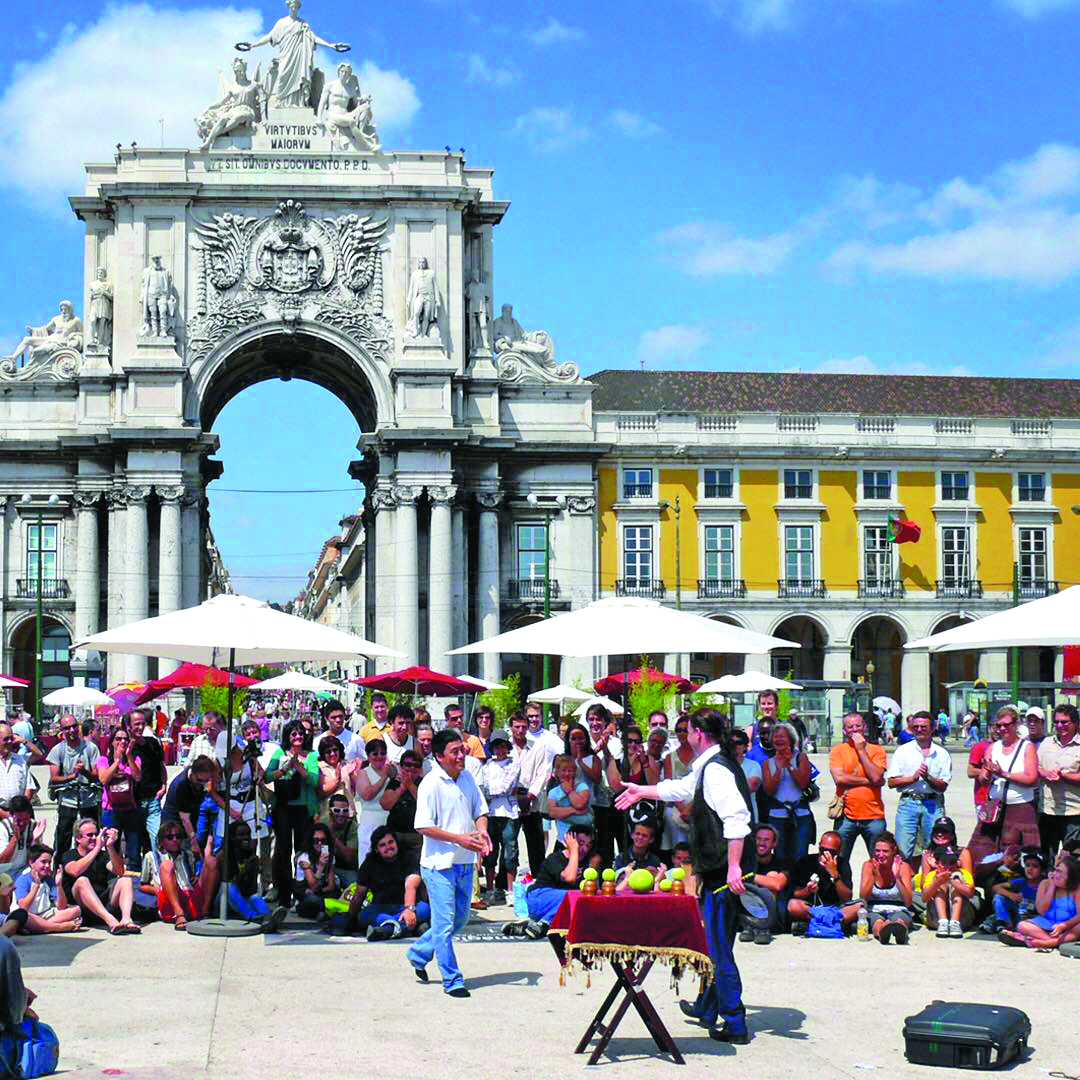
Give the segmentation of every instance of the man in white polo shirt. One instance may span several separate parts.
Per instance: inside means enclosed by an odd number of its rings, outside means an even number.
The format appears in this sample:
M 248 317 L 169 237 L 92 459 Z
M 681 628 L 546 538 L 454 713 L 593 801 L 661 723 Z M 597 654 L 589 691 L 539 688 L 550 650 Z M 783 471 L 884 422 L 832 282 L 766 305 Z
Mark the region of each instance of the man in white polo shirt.
M 442 974 L 444 991 L 453 998 L 469 998 L 453 949 L 453 934 L 467 924 L 470 913 L 475 857 L 487 855 L 492 849 L 487 830 L 487 805 L 474 778 L 465 768 L 466 749 L 459 729 L 448 728 L 436 733 L 431 744 L 435 763 L 418 787 L 414 827 L 423 837 L 420 866 L 431 909 L 431 926 L 408 950 L 407 957 L 419 982 L 429 982 L 426 966 L 435 957 Z
M 919 711 L 911 717 L 907 728 L 916 738 L 897 747 L 885 775 L 889 787 L 901 791 L 895 822 L 895 835 L 901 856 L 907 859 L 914 855 L 917 835 L 921 827 L 924 843 L 928 846 L 934 822 L 945 814 L 945 792 L 952 778 L 952 762 L 950 753 L 943 746 L 933 742 L 933 719 L 928 711 Z

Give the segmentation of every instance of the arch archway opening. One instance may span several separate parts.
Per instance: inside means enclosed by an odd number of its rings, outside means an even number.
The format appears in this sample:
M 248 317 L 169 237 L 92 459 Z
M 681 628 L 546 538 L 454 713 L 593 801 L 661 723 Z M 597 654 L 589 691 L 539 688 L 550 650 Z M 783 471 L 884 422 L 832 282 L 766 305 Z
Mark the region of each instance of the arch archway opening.
M 935 712 L 942 709 L 949 711 L 949 696 L 948 685 L 957 682 L 973 682 L 978 676 L 978 667 L 981 650 L 965 650 L 963 651 L 931 653 L 931 673 L 932 707 Z M 939 621 L 932 629 L 931 633 L 936 634 L 968 624 L 974 621 L 971 617 L 964 615 L 950 615 Z
M 894 620 L 886 616 L 871 616 L 858 624 L 852 636 L 850 669 L 853 675 L 867 673 L 867 664 L 873 663 L 873 674 L 869 678 L 875 696 L 888 696 L 898 703 L 901 699 L 901 667 L 906 636 L 901 626 Z
M 820 680 L 824 678 L 824 660 L 827 638 L 824 630 L 815 619 L 804 615 L 795 615 L 784 619 L 773 632 L 776 637 L 799 643 L 801 647 L 796 649 L 775 649 L 770 653 L 772 675 L 797 682 L 801 679 L 808 680 Z
M 519 676 L 519 699 L 523 707 L 528 695 L 545 687 L 543 676 L 543 657 L 539 655 L 525 654 L 502 654 L 502 681 L 513 675 Z M 530 624 L 543 621 L 543 616 L 537 613 L 529 612 L 510 620 L 504 630 L 516 629 Z M 561 657 L 553 654 L 549 658 L 549 684 L 553 686 L 561 682 Z
M 42 621 L 42 695 L 72 684 L 72 675 L 69 656 L 72 639 L 65 625 L 56 618 L 46 615 Z M 27 680 L 31 686 L 13 691 L 14 698 L 31 711 L 36 648 L 36 618 L 27 618 L 16 628 L 11 638 L 12 675 Z
M 706 682 L 729 674 L 733 675 L 742 674 L 746 668 L 746 654 L 721 654 L 693 653 L 691 657 L 691 679 L 695 682 Z M 708 618 L 724 624 L 743 628 L 743 624 L 733 617 L 722 614 L 710 614 Z

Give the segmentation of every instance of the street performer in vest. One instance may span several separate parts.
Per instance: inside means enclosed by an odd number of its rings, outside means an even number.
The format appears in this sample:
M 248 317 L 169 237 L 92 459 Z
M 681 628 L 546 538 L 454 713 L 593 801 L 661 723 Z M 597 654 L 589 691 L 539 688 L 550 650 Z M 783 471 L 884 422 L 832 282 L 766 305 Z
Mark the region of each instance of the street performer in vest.
M 694 1002 L 679 1002 L 683 1013 L 709 1027 L 709 1036 L 718 1041 L 742 1045 L 749 1042 L 740 975 L 733 955 L 739 894 L 745 892 L 743 877 L 753 860 L 753 847 L 744 851 L 744 839 L 750 832 L 752 797 L 734 751 L 726 718 L 709 708 L 700 708 L 689 716 L 688 741 L 696 755 L 690 772 L 683 779 L 662 781 L 654 786 L 626 784 L 616 801 L 617 809 L 626 810 L 641 799 L 691 803 L 689 839 L 693 869 L 699 880 L 704 925 L 715 970 L 714 978 Z

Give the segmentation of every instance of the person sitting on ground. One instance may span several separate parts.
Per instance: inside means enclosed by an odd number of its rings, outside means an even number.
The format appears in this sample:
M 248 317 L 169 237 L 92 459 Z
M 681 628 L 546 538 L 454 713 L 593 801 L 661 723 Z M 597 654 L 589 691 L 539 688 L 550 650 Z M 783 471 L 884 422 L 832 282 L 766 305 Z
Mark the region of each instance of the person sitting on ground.
M 1022 876 L 996 882 L 991 887 L 993 914 L 980 928 L 983 932 L 996 934 L 1005 929 L 1015 929 L 1020 920 L 1034 914 L 1039 886 L 1046 877 L 1046 866 L 1044 856 L 1040 851 L 1031 850 L 1017 854 L 1023 870 Z
M 488 832 L 493 848 L 483 861 L 488 891 L 486 899 L 489 905 L 506 903 L 507 894 L 512 892 L 518 861 L 518 849 L 515 825 L 520 811 L 516 794 L 520 775 L 520 765 L 510 757 L 511 741 L 508 732 L 501 730 L 492 732 L 488 740 L 489 756 L 483 767 L 480 787 L 488 802 Z
M 111 934 L 140 934 L 142 929 L 132 921 L 131 914 L 134 900 L 133 879 L 127 876 L 119 845 L 119 835 L 116 829 L 99 829 L 96 821 L 88 818 L 76 823 L 74 848 L 61 856 L 63 892 L 77 903 L 83 912 L 84 920 L 93 920 L 106 926 Z
M 580 825 L 592 826 L 593 821 L 590 803 L 590 788 L 586 779 L 575 780 L 576 769 L 574 759 L 564 754 L 556 757 L 553 763 L 555 786 L 549 791 L 547 812 L 549 817 L 556 822 L 557 840 L 563 841 L 570 827 Z
M 1080 860 L 1068 855 L 1059 859 L 1039 888 L 1036 900 L 1036 914 L 1019 922 L 1015 931 L 1003 930 L 998 937 L 1004 944 L 1039 949 L 1054 949 L 1062 944 L 1080 939 Z
M 965 930 L 970 929 L 975 920 L 976 914 L 972 899 L 975 894 L 974 875 L 965 864 L 960 850 L 951 842 L 935 843 L 923 853 L 921 870 L 914 880 L 914 887 L 919 891 L 926 907 L 926 926 L 935 930 L 938 937 L 962 938 Z
M 655 828 L 647 822 L 639 822 L 632 827 L 630 834 L 630 847 L 616 856 L 613 866 L 617 874 L 616 883 L 616 893 L 630 892 L 629 879 L 631 873 L 639 869 L 645 869 L 651 872 L 655 881 L 666 874 L 666 867 L 652 850 L 655 839 Z
M 387 811 L 386 825 L 396 837 L 398 846 L 405 854 L 419 859 L 422 846 L 422 838 L 415 828 L 415 816 L 417 808 L 417 790 L 422 777 L 421 759 L 417 750 L 408 750 L 402 755 L 397 764 L 398 774 L 387 784 L 379 801 L 382 808 Z
M 689 845 L 687 841 L 676 842 L 672 851 L 672 867 L 667 871 L 665 876 L 672 880 L 673 871 L 681 869 L 683 873 L 684 894 L 690 896 L 698 896 L 698 879 L 694 873 Z
M 529 915 L 529 921 L 524 924 L 508 924 L 504 929 L 504 933 L 521 932 L 526 936 L 538 939 L 546 935 L 552 921 L 567 891 L 580 888 L 583 872 L 594 862 L 599 863 L 599 857 L 592 858 L 593 830 L 592 825 L 576 824 L 570 826 L 561 845 L 543 861 L 539 875 L 526 893 Z
M 358 844 L 357 821 L 347 798 L 343 793 L 330 796 L 328 807 L 328 821 L 323 823 L 329 825 L 332 842 L 336 872 L 343 885 L 355 884 L 358 868 L 357 850 Z
M 296 855 L 295 870 L 295 890 L 297 901 L 297 913 L 305 918 L 316 919 L 325 915 L 324 899 L 339 897 L 341 890 L 335 875 L 334 846 L 329 827 L 316 821 L 311 827 L 307 845 Z
M 287 915 L 287 908 L 279 905 L 272 911 L 264 898 L 259 894 L 258 887 L 260 868 L 258 851 L 248 822 L 235 820 L 229 823 L 229 880 L 227 894 L 228 911 L 239 918 L 262 924 L 264 932 L 275 933 L 279 931 Z
M 860 895 L 867 907 L 871 931 L 885 946 L 893 940 L 900 945 L 907 944 L 912 924 L 913 883 L 911 869 L 900 853 L 896 840 L 892 833 L 887 831 L 880 834 L 875 841 L 872 858 L 863 864 Z
M 195 872 L 195 860 L 190 849 L 185 846 L 185 835 L 181 826 L 173 822 L 163 824 L 159 830 L 157 840 L 157 851 L 151 850 L 144 855 L 140 880 L 140 890 L 156 897 L 158 914 L 163 922 L 172 923 L 176 931 L 185 931 L 189 920 L 195 921 L 204 918 L 218 881 L 218 862 L 213 853 L 213 841 L 208 837 L 199 872 Z
M 410 935 L 417 936 L 427 930 L 431 917 L 430 906 L 420 898 L 422 883 L 418 860 L 415 855 L 400 848 L 393 832 L 386 826 L 380 826 L 372 835 L 372 849 L 358 870 L 358 885 L 344 920 L 347 932 L 364 932 L 369 941 L 378 941 Z M 365 903 L 370 891 L 371 903 Z
M 30 860 L 29 851 L 31 845 L 40 843 L 46 827 L 45 818 L 34 821 L 31 800 L 22 795 L 15 795 L 9 801 L 9 816 L 0 820 L 0 873 L 5 873 L 14 878 L 26 868 Z
M 740 927 L 739 940 L 764 945 L 771 944 L 773 933 L 779 933 L 783 928 L 786 911 L 785 897 L 790 875 L 790 864 L 777 853 L 778 831 L 774 824 L 766 823 L 757 827 L 754 837 L 756 859 L 753 878 L 746 882 L 747 891 L 752 891 L 763 900 L 769 909 L 768 917 L 757 918 L 744 911 L 739 912 L 737 918 Z
M 37 1014 L 31 1006 L 38 996 L 24 984 L 19 956 L 14 942 L 0 935 L 0 1030 L 8 1037 L 26 1020 L 38 1020 Z M 15 1068 L 9 1070 L 9 1075 L 23 1075 L 17 1064 L 19 1055 L 15 1054 Z
M 836 907 L 840 909 L 842 926 L 854 923 L 862 906 L 860 901 L 852 902 L 852 873 L 849 862 L 841 855 L 842 845 L 840 834 L 834 830 L 820 836 L 818 853 L 810 853 L 794 862 L 790 876 L 792 896 L 788 903 L 788 913 L 792 920 L 792 933 L 804 933 L 811 916 L 811 908 L 819 906 Z
M 14 881 L 14 898 L 19 907 L 27 913 L 26 931 L 31 934 L 74 932 L 80 929 L 83 911 L 76 905 L 62 905 L 59 893 L 60 871 L 52 869 L 53 849 L 41 843 L 32 843 L 29 849 L 29 863 Z

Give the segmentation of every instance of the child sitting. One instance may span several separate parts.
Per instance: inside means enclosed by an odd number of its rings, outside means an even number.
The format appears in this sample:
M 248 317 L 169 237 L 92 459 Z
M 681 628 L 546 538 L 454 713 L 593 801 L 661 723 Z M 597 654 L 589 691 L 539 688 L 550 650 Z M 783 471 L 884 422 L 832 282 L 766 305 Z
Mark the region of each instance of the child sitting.
M 1045 865 L 1042 853 L 1036 850 L 1026 850 L 1022 857 L 1022 876 L 1018 877 L 1010 874 L 1006 880 L 995 880 L 991 886 L 993 914 L 981 927 L 983 932 L 995 934 L 1004 929 L 1014 929 L 1021 918 L 1025 918 L 1034 911 L 1039 884 L 1045 879 Z
M 1040 949 L 1053 949 L 1064 943 L 1080 939 L 1080 861 L 1070 855 L 1059 860 L 1039 886 L 1035 904 L 1037 914 L 1027 919 L 1021 919 L 1015 930 L 1001 930 L 999 940 L 1008 945 Z

